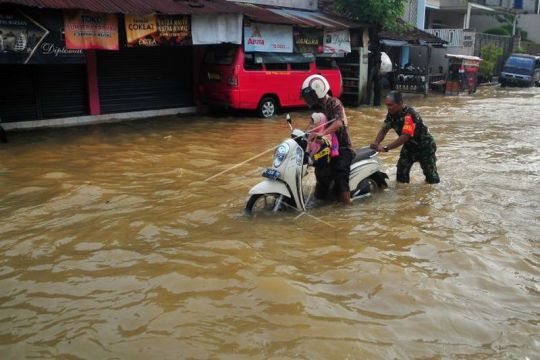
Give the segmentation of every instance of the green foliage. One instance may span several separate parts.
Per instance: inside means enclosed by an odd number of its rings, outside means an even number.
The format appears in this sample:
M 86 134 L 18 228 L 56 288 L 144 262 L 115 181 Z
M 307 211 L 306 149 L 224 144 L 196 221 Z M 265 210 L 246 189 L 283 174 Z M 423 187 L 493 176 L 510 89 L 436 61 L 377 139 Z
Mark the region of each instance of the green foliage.
M 528 36 L 528 32 L 519 27 L 516 27 L 516 35 L 520 34 L 522 40 L 527 40 Z M 511 36 L 512 34 L 513 25 L 505 25 L 501 27 L 508 31 L 508 32 Z
M 487 34 L 497 35 L 508 36 L 512 36 L 512 32 L 513 26 L 511 25 L 505 25 L 500 27 L 487 30 L 483 32 Z M 523 40 L 527 40 L 528 36 L 528 32 L 517 26 L 516 30 L 516 34 L 522 35 L 521 36 L 522 41 Z
M 510 14 L 499 14 L 494 16 L 499 23 L 506 24 L 513 24 L 514 19 L 514 15 Z
M 398 20 L 403 14 L 407 0 L 336 0 L 335 4 L 338 10 L 351 16 L 356 20 L 362 22 L 381 25 L 388 29 L 395 29 L 400 27 Z
M 480 75 L 484 78 L 488 79 L 494 75 L 494 71 L 498 61 L 503 54 L 503 49 L 492 44 L 486 46 L 481 49 L 481 57 L 483 60 L 480 65 Z
M 512 34 L 513 26 L 516 15 L 519 20 L 519 15 L 507 14 L 500 14 L 495 16 L 496 20 L 503 25 L 500 28 L 490 29 L 484 32 L 485 33 L 497 35 L 507 35 L 511 36 Z M 527 40 L 528 36 L 528 32 L 519 27 L 516 27 L 516 35 L 520 35 L 522 40 Z M 502 30 L 497 30 L 495 29 L 504 29 L 506 33 L 502 33 Z M 490 32 L 495 30 L 500 32 Z
M 506 29 L 502 27 L 497 27 L 499 28 L 492 28 L 485 31 L 483 32 L 487 34 L 506 36 L 511 36 L 511 30 L 510 32 L 506 30 Z

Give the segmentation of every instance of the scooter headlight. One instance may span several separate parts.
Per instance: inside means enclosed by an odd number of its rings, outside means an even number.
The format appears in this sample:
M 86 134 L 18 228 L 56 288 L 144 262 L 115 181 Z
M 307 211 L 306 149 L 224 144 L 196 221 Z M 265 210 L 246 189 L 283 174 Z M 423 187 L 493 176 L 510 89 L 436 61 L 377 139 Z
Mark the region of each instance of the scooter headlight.
M 290 148 L 288 144 L 284 143 L 281 143 L 276 149 L 274 155 L 273 166 L 274 168 L 278 168 L 283 162 L 287 156 Z
M 296 150 L 295 158 L 298 166 L 301 166 L 303 163 L 304 157 L 304 153 L 300 147 L 297 147 Z

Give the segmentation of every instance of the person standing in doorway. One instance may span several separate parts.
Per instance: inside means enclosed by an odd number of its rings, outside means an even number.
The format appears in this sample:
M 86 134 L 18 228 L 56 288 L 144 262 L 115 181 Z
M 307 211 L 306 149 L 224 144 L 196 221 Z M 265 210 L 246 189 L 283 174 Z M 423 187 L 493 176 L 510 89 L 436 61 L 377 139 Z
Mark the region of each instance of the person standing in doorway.
M 437 171 L 436 162 L 436 143 L 420 116 L 413 108 L 403 104 L 402 94 L 397 91 L 392 91 L 385 97 L 385 104 L 388 110 L 387 115 L 382 127 L 378 133 L 374 142 L 369 147 L 380 152 L 385 152 L 402 146 L 400 157 L 397 164 L 397 174 L 396 178 L 397 182 L 406 183 L 410 183 L 410 171 L 414 162 L 419 162 L 425 176 L 426 182 L 432 184 L 439 183 L 440 179 Z M 390 144 L 383 146 L 380 145 L 391 128 L 400 136 Z

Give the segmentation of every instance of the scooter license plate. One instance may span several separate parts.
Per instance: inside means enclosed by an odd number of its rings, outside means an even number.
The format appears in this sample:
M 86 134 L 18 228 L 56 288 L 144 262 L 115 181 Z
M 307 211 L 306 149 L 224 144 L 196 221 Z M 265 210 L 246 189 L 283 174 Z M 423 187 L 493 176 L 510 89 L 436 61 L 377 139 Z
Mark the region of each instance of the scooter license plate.
M 280 177 L 280 173 L 278 170 L 272 169 L 266 169 L 262 174 L 263 177 L 268 178 L 274 180 L 278 179 Z

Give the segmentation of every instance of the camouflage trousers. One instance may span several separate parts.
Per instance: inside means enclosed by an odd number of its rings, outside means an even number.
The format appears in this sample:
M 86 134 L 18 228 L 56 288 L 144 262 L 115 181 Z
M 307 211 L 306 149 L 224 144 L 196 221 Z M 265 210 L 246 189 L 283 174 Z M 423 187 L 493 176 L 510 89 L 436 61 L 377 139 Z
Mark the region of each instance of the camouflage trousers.
M 397 173 L 396 180 L 399 182 L 406 183 L 410 183 L 410 171 L 412 166 L 415 162 L 419 162 L 425 176 L 426 182 L 432 184 L 439 183 L 440 181 L 436 165 L 436 157 L 435 153 L 437 149 L 435 141 L 431 141 L 423 144 L 419 147 L 402 146 L 400 157 L 397 164 Z

